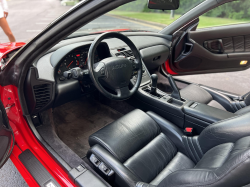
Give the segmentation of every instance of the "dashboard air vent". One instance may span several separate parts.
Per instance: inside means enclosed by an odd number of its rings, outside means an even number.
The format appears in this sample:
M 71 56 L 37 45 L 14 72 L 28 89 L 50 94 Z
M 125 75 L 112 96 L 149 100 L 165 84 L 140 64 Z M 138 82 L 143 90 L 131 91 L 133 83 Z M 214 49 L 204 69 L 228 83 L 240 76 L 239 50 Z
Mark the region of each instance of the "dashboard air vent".
M 117 56 L 122 56 L 129 57 L 133 56 L 133 54 L 131 50 L 125 50 L 127 51 L 122 51 L 118 53 L 114 54 Z
M 37 110 L 42 108 L 47 105 L 50 101 L 51 97 L 51 85 L 49 84 L 43 84 L 34 86 L 33 87 L 35 95 L 36 103 L 35 109 Z

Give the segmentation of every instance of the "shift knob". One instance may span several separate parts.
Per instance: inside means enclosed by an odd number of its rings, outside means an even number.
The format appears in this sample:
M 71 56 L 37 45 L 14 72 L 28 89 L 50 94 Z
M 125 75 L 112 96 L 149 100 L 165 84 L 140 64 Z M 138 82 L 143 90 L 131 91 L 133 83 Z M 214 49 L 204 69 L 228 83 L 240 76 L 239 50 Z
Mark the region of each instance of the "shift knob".
M 156 74 L 152 74 L 151 77 L 152 82 L 151 89 L 150 93 L 154 95 L 157 95 L 156 91 L 157 87 L 157 83 L 158 77 Z
M 156 88 L 157 86 L 157 82 L 158 78 L 157 74 L 152 74 L 151 76 L 152 84 L 152 88 Z

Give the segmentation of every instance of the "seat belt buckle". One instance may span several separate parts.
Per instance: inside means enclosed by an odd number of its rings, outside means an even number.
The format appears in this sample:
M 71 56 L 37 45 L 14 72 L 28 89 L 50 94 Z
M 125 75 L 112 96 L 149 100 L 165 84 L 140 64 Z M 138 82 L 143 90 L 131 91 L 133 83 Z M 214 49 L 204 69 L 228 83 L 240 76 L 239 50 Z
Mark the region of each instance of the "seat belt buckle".
M 192 136 L 193 134 L 193 128 L 189 127 L 186 127 L 184 130 L 184 134 L 187 136 Z

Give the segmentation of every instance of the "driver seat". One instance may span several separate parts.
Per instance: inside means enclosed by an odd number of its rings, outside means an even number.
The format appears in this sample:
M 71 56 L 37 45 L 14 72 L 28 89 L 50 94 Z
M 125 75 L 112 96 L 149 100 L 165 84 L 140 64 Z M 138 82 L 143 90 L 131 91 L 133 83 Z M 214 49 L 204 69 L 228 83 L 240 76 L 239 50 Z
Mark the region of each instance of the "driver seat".
M 151 111 L 146 113 L 137 109 L 122 117 L 116 121 L 106 126 L 89 137 L 89 143 L 91 147 L 87 155 L 91 162 L 94 162 L 93 157 L 99 161 L 99 165 L 94 164 L 97 170 L 107 169 L 109 171 L 104 177 L 109 178 L 114 186 L 125 187 L 130 187 L 134 186 L 139 187 L 170 187 L 175 186 L 182 187 L 205 186 L 213 187 L 221 186 L 234 187 L 246 185 L 250 183 L 249 173 L 250 167 L 250 114 L 241 115 L 209 126 L 198 136 L 190 137 L 185 136 L 179 128 Z

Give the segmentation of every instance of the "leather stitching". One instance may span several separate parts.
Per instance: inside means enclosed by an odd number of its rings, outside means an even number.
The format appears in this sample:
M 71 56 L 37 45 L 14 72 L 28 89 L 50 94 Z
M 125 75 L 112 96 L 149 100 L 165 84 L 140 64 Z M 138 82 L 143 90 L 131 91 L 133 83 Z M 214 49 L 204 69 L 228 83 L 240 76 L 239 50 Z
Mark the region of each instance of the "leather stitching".
M 186 138 L 188 147 L 190 151 L 190 152 L 195 160 L 195 163 L 199 162 L 198 161 L 193 152 L 190 146 L 190 142 L 188 137 Z
M 197 146 L 199 151 L 200 151 L 201 155 L 203 155 L 203 153 L 199 143 L 198 138 L 197 138 L 195 142 Z
M 188 150 L 187 150 L 189 154 L 192 159 L 190 160 L 193 160 L 196 164 L 197 162 L 191 150 L 190 149 L 187 138 L 186 136 L 183 136 L 184 143 L 186 144 L 185 149 L 187 146 Z
M 197 162 L 201 159 L 198 154 L 193 143 L 193 139 L 191 138 L 188 140 L 190 141 L 196 155 L 198 159 Z

